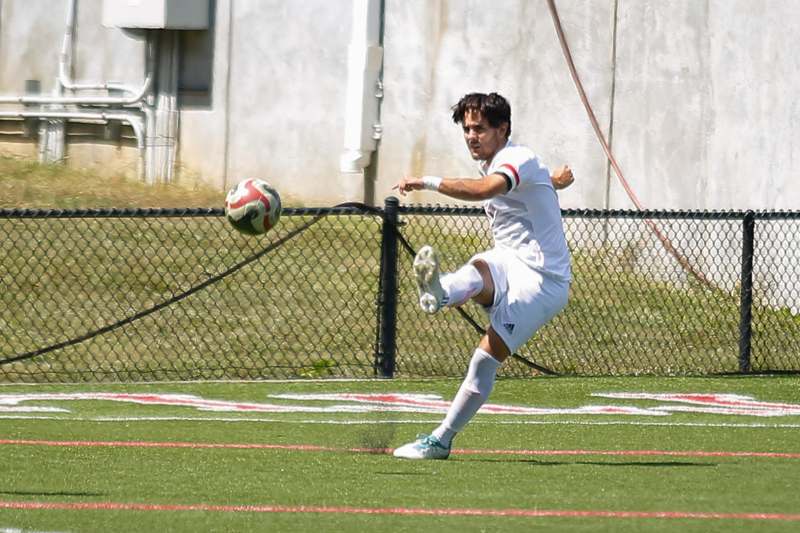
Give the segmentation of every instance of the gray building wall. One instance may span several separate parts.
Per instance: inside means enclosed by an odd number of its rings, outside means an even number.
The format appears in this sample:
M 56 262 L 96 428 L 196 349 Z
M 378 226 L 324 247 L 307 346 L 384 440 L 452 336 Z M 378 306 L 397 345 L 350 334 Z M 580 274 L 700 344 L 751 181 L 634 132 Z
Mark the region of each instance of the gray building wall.
M 634 0 L 619 0 L 614 127 L 614 149 L 645 205 L 659 208 L 758 209 L 796 209 L 800 204 L 800 188 L 794 164 L 800 157 L 800 107 L 794 95 L 800 79 L 800 61 L 796 52 L 800 39 L 794 30 L 800 22 L 800 3 L 790 0 L 671 0 L 667 2 L 641 2 Z M 612 188 L 611 206 L 629 207 L 619 188 Z
M 797 142 L 800 106 L 794 95 L 800 76 L 796 28 L 800 19 L 800 2 L 792 0 L 557 0 L 560 16 L 588 98 L 626 176 L 644 207 L 700 209 L 792 209 L 800 205 L 800 193 L 794 168 L 800 156 Z M 400 175 L 421 173 L 475 174 L 457 127 L 451 123 L 449 108 L 465 92 L 497 90 L 511 100 L 513 138 L 533 147 L 550 166 L 569 162 L 579 181 L 561 194 L 562 206 L 627 208 L 633 205 L 608 165 L 571 81 L 545 0 L 385 0 L 382 136 L 366 190 L 370 200 L 380 204 Z M 352 0 L 215 0 L 210 89 L 204 99 L 188 93 L 181 94 L 177 176 L 196 179 L 222 189 L 247 176 L 268 178 L 289 202 L 320 206 L 354 198 L 338 173 L 343 132 Z M 21 95 L 26 79 L 40 79 L 44 93 L 54 89 L 67 0 L 6 0 L 0 3 L 0 95 Z M 145 45 L 140 35 L 101 26 L 102 0 L 78 0 L 73 78 L 140 84 L 144 81 Z M 135 174 L 136 150 L 130 142 L 68 138 L 68 164 L 89 165 Z M 35 140 L 19 137 L 8 124 L 0 128 L 0 151 L 35 156 Z M 442 201 L 425 192 L 412 195 L 410 201 Z
M 430 2 L 425 0 L 387 1 L 384 75 L 385 99 L 382 109 L 384 136 L 380 148 L 378 191 L 384 193 L 403 174 L 476 175 L 475 164 L 469 159 L 459 127 L 452 123 L 450 108 L 465 93 L 497 91 L 508 98 L 512 106 L 512 139 L 530 146 L 551 166 L 567 163 L 574 168 L 581 184 L 561 193 L 563 206 L 600 206 L 604 204 L 606 163 L 570 78 L 545 1 L 508 1 L 491 3 L 484 0 L 449 2 Z M 583 73 L 585 87 L 600 122 L 607 128 L 612 77 L 610 65 L 612 3 L 593 0 L 558 1 L 578 68 Z M 422 192 L 410 196 L 413 201 L 442 201 L 432 193 Z

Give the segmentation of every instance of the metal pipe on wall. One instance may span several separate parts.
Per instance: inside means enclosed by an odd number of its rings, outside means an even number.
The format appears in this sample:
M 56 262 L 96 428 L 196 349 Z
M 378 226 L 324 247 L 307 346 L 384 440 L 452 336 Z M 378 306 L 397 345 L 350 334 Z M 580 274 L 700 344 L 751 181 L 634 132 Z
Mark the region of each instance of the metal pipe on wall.
M 171 70 L 172 90 L 169 95 L 168 133 L 170 142 L 167 148 L 167 166 L 165 174 L 165 181 L 170 184 L 173 180 L 175 163 L 177 154 L 179 125 L 178 97 L 180 68 L 180 45 L 181 41 L 178 32 L 173 32 L 171 56 Z
M 82 96 L 84 97 L 72 96 L 68 97 L 60 96 L 0 96 L 0 104 L 9 104 L 32 105 L 40 104 L 83 105 L 109 105 L 130 106 L 138 104 L 143 100 L 152 84 L 152 77 L 148 77 L 143 85 L 138 92 L 128 97 Z
M 77 9 L 77 0 L 68 0 L 65 29 L 59 60 L 58 82 L 62 88 L 71 91 L 94 90 L 117 90 L 133 96 L 146 93 L 152 82 L 152 72 L 148 71 L 142 87 L 134 88 L 116 82 L 94 82 L 77 84 L 71 79 L 72 61 L 72 51 L 74 39 L 75 17 Z
M 54 111 L 0 111 L 0 118 L 10 118 L 23 119 L 30 118 L 60 120 L 66 120 L 117 121 L 129 123 L 135 135 L 139 154 L 138 173 L 140 179 L 144 179 L 145 163 L 145 140 L 146 136 L 144 122 L 141 116 L 131 112 L 119 111 L 112 112 L 68 111 Z M 42 143 L 40 150 L 46 149 L 46 143 Z
M 70 78 L 77 0 L 68 0 L 65 28 L 59 59 L 56 96 L 0 96 L 0 104 L 43 105 L 50 107 L 44 110 L 6 111 L 0 112 L 0 118 L 34 118 L 43 119 L 39 129 L 39 160 L 45 162 L 61 160 L 64 154 L 65 134 L 63 120 L 117 120 L 130 124 L 136 137 L 139 154 L 138 174 L 140 179 L 145 179 L 147 164 L 147 131 L 149 126 L 154 123 L 152 106 L 144 99 L 150 94 L 155 74 L 155 46 L 153 37 L 149 31 L 146 36 L 146 68 L 145 79 L 141 87 L 133 88 L 111 82 L 83 84 L 76 84 Z M 128 96 L 119 97 L 97 96 L 63 96 L 63 90 L 103 90 L 116 89 L 128 93 Z M 145 118 L 122 109 L 111 111 L 86 111 L 65 109 L 61 106 L 104 106 L 137 108 L 143 113 Z
M 134 106 L 140 104 L 150 91 L 154 78 L 154 71 L 152 59 L 154 55 L 152 38 L 148 35 L 146 43 L 147 51 L 147 61 L 145 80 L 140 88 L 132 88 L 110 82 L 83 84 L 76 84 L 68 77 L 71 69 L 72 57 L 71 51 L 73 40 L 77 0 L 68 0 L 67 17 L 65 32 L 59 57 L 58 76 L 59 89 L 80 90 L 118 89 L 127 92 L 129 96 L 114 97 L 106 96 L 61 96 L 62 91 L 58 90 L 59 96 L 41 96 L 37 95 L 13 96 L 0 96 L 0 104 L 39 105 L 65 105 Z
M 381 132 L 378 121 L 382 86 L 380 78 L 383 58 L 383 49 L 381 45 L 381 30 L 384 6 L 382 0 L 354 0 L 351 42 L 348 48 L 348 75 L 346 99 L 344 145 L 340 160 L 340 171 L 345 177 L 345 187 L 361 189 L 355 195 L 352 191 L 348 196 L 363 196 L 365 169 L 371 164 L 372 154 L 376 151 Z

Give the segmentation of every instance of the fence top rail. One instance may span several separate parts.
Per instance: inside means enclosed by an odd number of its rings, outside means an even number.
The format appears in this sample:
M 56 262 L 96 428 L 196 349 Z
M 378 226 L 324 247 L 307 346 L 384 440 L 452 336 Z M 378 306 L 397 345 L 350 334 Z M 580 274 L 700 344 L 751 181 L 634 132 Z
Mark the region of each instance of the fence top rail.
M 800 211 L 780 211 L 726 210 L 609 210 L 587 209 L 562 209 L 562 215 L 566 218 L 581 218 L 659 220 L 742 220 L 749 218 L 756 220 L 790 220 L 795 219 L 800 220 Z
M 800 220 L 800 211 L 776 210 L 610 210 L 588 209 L 562 209 L 562 216 L 572 218 L 604 218 L 609 219 L 613 218 L 636 219 L 682 219 L 705 220 L 742 220 L 746 218 L 752 218 L 758 220 Z
M 100 208 L 66 209 L 13 208 L 0 209 L 0 219 L 29 218 L 172 218 L 213 217 L 225 216 L 224 208 Z M 291 216 L 348 215 L 352 214 L 381 213 L 381 209 L 362 207 L 355 205 L 332 206 L 334 207 L 283 208 L 282 215 Z
M 756 220 L 800 220 L 800 211 L 776 210 L 714 210 L 618 210 L 596 209 L 562 209 L 562 215 L 566 218 L 635 219 L 683 219 L 706 220 L 742 220 L 748 216 Z M 72 209 L 12 208 L 1 208 L 0 219 L 83 218 L 172 218 L 215 217 L 224 216 L 224 208 L 94 208 Z M 291 216 L 349 215 L 363 214 L 382 215 L 384 209 L 355 203 L 348 203 L 330 207 L 287 207 L 282 210 L 282 215 Z M 398 213 L 405 215 L 424 215 L 479 216 L 485 214 L 481 207 L 420 204 L 405 204 L 398 207 Z
M 754 219 L 800 219 L 800 211 L 770 210 L 755 211 L 751 210 L 635 210 L 581 209 L 562 209 L 562 216 L 569 218 L 601 218 L 654 219 L 693 219 L 716 220 L 741 220 L 751 215 Z M 399 213 L 409 215 L 459 215 L 476 216 L 484 214 L 484 210 L 478 207 L 420 204 L 409 204 L 399 206 Z

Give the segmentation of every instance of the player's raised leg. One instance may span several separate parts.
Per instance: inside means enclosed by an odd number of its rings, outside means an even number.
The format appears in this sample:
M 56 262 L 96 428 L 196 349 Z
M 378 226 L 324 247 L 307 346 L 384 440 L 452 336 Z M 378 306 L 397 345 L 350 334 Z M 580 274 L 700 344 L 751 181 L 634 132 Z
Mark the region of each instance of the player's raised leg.
M 439 264 L 438 257 L 435 250 L 430 246 L 426 245 L 419 250 L 414 259 L 413 266 L 416 278 L 419 295 L 419 300 L 421 308 L 427 313 L 434 313 L 447 303 L 448 300 L 445 294 L 440 281 Z
M 484 287 L 484 278 L 477 268 L 471 264 L 466 264 L 455 272 L 441 275 L 439 269 L 439 263 L 436 251 L 430 246 L 426 245 L 416 254 L 413 265 L 418 287 L 420 306 L 426 313 L 434 313 L 445 306 L 459 306 L 480 293 Z

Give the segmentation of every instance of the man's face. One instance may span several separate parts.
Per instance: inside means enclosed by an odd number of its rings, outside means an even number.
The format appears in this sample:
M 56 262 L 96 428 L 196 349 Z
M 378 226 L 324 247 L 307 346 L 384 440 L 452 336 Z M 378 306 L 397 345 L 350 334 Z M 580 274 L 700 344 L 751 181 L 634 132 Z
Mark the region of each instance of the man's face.
M 471 156 L 474 160 L 490 161 L 497 152 L 504 147 L 507 141 L 506 136 L 508 124 L 504 123 L 496 128 L 492 127 L 486 118 L 477 110 L 466 110 L 462 124 L 464 137 Z

